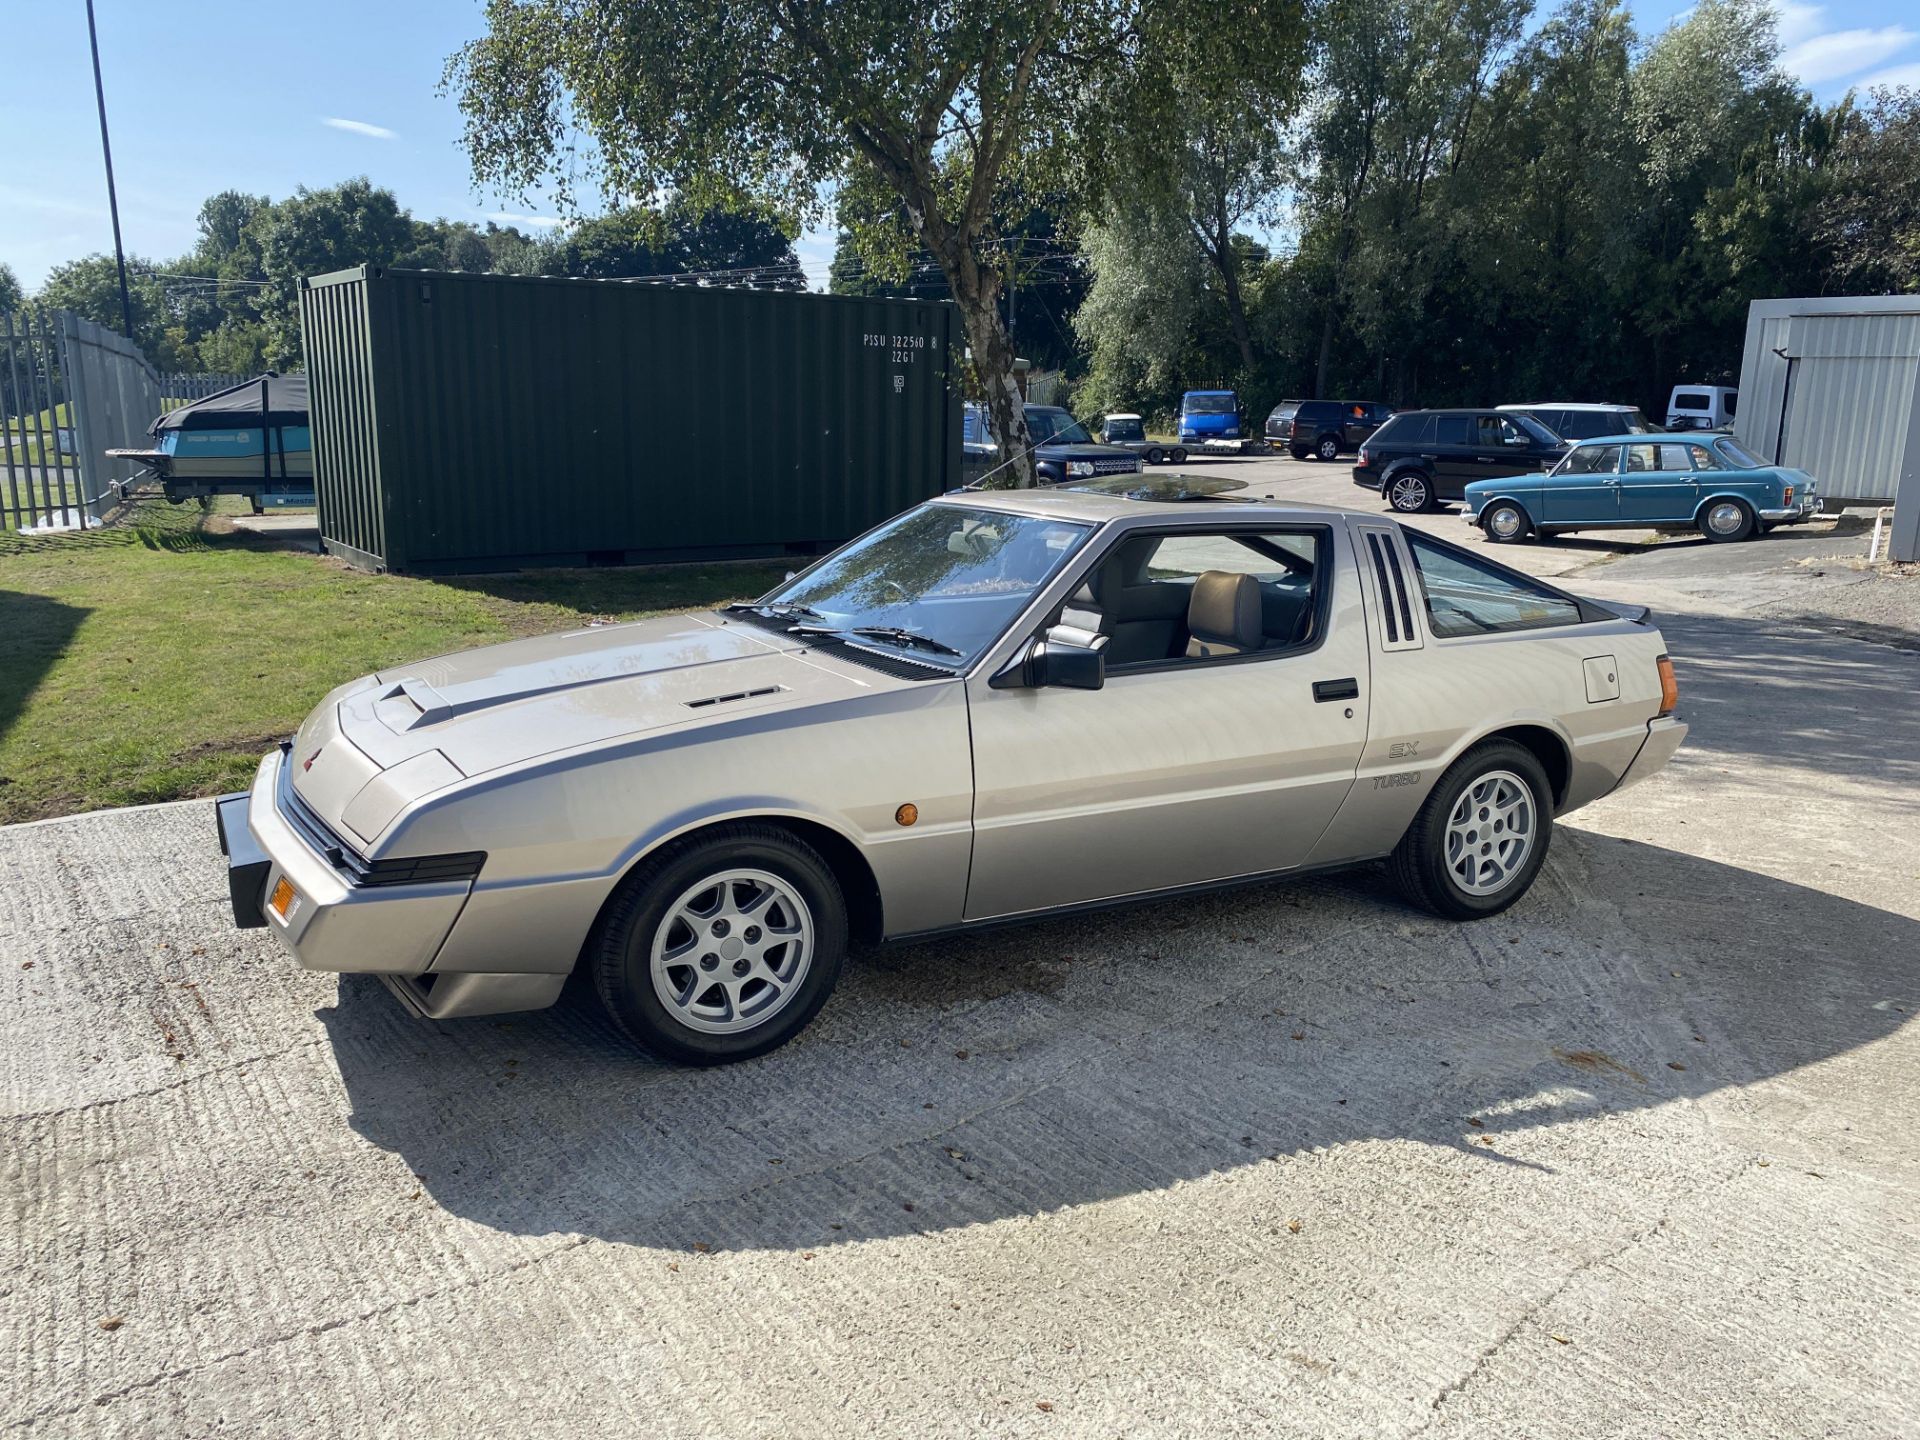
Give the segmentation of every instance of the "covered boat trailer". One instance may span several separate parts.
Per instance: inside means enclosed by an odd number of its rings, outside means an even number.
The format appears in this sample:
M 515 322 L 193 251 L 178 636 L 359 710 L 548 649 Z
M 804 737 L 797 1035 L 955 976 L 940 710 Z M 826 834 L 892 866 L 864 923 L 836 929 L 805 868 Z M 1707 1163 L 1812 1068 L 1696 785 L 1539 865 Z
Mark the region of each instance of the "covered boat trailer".
M 268 373 L 163 414 L 148 427 L 158 443 L 151 449 L 106 450 L 107 457 L 142 464 L 142 474 L 114 485 L 122 499 L 157 483 L 159 492 L 173 504 L 225 494 L 248 496 L 255 514 L 267 507 L 312 506 L 315 502 L 306 377 Z

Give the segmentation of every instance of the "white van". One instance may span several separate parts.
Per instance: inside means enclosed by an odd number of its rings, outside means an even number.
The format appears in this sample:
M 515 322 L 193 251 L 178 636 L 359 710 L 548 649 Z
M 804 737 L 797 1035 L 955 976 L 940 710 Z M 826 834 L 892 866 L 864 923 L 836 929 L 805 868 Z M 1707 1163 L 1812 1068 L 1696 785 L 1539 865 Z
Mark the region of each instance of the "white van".
M 1680 385 L 1673 389 L 1669 403 L 1666 423 L 1668 430 L 1714 430 L 1730 428 L 1736 415 L 1738 391 L 1733 387 L 1702 385 Z

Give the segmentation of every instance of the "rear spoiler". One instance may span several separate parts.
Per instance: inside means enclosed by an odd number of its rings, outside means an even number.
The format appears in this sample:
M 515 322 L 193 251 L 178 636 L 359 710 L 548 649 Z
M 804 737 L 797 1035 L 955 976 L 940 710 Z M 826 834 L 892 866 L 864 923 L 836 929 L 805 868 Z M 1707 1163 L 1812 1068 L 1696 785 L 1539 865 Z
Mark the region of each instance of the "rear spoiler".
M 1625 604 L 1588 597 L 1576 597 L 1583 606 L 1604 612 L 1609 616 L 1620 618 L 1636 624 L 1646 625 L 1651 623 L 1652 613 L 1649 607 Z

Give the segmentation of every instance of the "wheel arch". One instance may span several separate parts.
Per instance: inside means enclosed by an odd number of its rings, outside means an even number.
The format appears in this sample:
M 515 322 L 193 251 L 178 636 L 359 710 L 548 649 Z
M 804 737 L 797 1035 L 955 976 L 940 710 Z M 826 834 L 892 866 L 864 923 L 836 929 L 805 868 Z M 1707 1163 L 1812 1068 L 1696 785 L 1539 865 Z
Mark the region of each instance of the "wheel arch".
M 1752 498 L 1737 492 L 1714 491 L 1704 494 L 1693 513 L 1693 524 L 1696 528 L 1701 525 L 1704 514 L 1711 505 L 1723 501 L 1732 501 L 1741 504 L 1752 514 L 1757 522 L 1759 518 L 1759 507 Z
M 1511 740 L 1529 750 L 1541 764 L 1548 777 L 1556 814 L 1565 806 L 1572 778 L 1572 749 L 1565 737 L 1548 725 L 1530 722 L 1515 722 L 1491 730 L 1479 736 L 1460 752 L 1489 740 Z
M 859 845 L 849 835 L 815 817 L 789 812 L 746 809 L 705 817 L 649 839 L 623 859 L 588 932 L 588 946 L 599 929 L 601 917 L 635 869 L 668 848 L 694 842 L 721 831 L 745 824 L 785 831 L 817 851 L 833 873 L 846 903 L 850 936 L 863 943 L 877 943 L 884 935 L 884 906 L 877 878 Z

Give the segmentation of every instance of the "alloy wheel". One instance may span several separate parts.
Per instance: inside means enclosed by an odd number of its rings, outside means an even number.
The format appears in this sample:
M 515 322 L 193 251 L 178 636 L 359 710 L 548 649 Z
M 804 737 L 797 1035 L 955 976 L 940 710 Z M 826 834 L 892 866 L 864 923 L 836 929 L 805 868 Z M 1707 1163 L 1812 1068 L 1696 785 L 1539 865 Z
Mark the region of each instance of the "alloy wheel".
M 1538 825 L 1532 791 L 1521 777 L 1507 769 L 1486 773 L 1464 789 L 1449 815 L 1444 836 L 1444 862 L 1454 882 L 1467 893 L 1482 896 L 1497 893 L 1519 875 L 1533 847 Z
M 1390 503 L 1395 510 L 1406 512 L 1416 512 L 1426 508 L 1429 491 L 1425 480 L 1417 476 L 1408 475 L 1400 478 L 1394 482 L 1389 491 Z
M 810 909 L 793 884 L 767 870 L 727 869 L 694 882 L 667 909 L 653 936 L 649 970 L 655 994 L 673 1018 L 692 1029 L 712 1034 L 731 1034 L 758 1027 L 787 1006 L 799 992 L 814 950 L 814 922 Z

